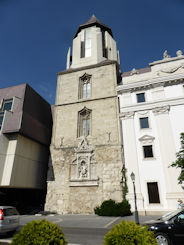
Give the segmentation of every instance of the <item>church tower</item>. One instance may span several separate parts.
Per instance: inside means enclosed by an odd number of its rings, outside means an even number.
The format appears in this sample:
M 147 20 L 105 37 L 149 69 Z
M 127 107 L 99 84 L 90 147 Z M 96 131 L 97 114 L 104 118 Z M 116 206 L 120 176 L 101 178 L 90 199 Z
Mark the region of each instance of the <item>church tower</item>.
M 110 198 L 118 201 L 122 200 L 121 185 L 122 155 L 122 150 L 120 130 L 118 98 L 116 88 L 119 78 L 119 56 L 116 45 L 111 29 L 103 24 L 94 16 L 94 15 L 84 24 L 79 26 L 73 40 L 72 55 L 69 48 L 67 59 L 67 65 L 66 70 L 58 73 L 58 79 L 56 97 L 56 102 L 54 108 L 54 120 L 51 147 L 50 145 L 51 156 L 48 174 L 48 180 L 47 195 L 45 207 L 46 210 L 55 211 L 59 213 L 93 213 L 93 208 Z

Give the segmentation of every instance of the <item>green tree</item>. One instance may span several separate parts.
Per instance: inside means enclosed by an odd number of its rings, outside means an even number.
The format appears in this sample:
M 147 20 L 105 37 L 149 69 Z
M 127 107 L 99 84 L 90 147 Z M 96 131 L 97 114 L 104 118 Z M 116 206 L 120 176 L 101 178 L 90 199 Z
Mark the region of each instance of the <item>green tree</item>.
M 182 182 L 183 180 L 184 182 L 184 133 L 181 133 L 180 136 L 180 140 L 181 146 L 180 151 L 176 153 L 176 161 L 171 164 L 170 166 L 173 167 L 180 168 L 181 171 L 179 176 L 178 179 L 178 183 L 181 184 Z

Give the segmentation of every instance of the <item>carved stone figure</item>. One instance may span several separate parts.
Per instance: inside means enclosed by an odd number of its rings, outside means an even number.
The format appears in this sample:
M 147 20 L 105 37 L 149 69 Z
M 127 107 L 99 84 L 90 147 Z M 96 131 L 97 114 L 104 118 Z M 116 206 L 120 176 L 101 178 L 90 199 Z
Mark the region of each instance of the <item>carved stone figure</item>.
M 86 178 L 88 177 L 88 167 L 85 161 L 81 161 L 79 164 L 78 170 L 79 172 L 79 178 L 83 178 L 81 179 Z
M 167 50 L 165 50 L 163 54 L 163 58 L 166 59 L 166 58 L 170 58 L 170 54 L 169 56 Z
M 179 57 L 183 55 L 182 51 L 180 50 L 179 49 L 176 53 L 177 56 Z
M 139 73 L 134 67 L 131 71 L 131 75 L 138 74 Z

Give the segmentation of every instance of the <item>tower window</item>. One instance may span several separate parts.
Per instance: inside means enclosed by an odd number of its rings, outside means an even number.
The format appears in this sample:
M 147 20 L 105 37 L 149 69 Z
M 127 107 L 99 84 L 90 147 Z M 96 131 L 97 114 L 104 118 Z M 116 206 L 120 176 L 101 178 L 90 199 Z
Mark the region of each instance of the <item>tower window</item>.
M 78 119 L 78 137 L 82 136 L 87 137 L 89 134 L 90 136 L 91 126 L 91 110 L 90 110 L 85 107 L 79 112 Z
M 150 182 L 148 184 L 147 182 L 148 193 L 149 201 L 150 205 L 152 203 L 160 203 L 159 192 L 158 187 L 158 183 L 156 182 Z
M 105 31 L 102 31 L 102 43 L 103 53 L 103 57 L 107 58 L 107 51 L 105 39 Z
M 148 117 L 144 117 L 139 119 L 140 121 L 140 128 L 142 129 L 149 128 L 149 124 Z
M 149 158 L 153 157 L 153 154 L 152 145 L 145 145 L 147 146 L 143 146 L 144 158 Z
M 84 30 L 84 33 L 83 40 L 81 40 L 81 58 L 88 57 L 92 56 L 91 55 L 91 30 L 92 29 L 88 28 Z
M 137 103 L 140 103 L 145 102 L 145 93 L 138 93 L 137 95 L 136 93 L 137 99 Z
M 88 98 L 91 96 L 91 75 L 85 74 L 80 78 L 79 87 L 79 99 Z

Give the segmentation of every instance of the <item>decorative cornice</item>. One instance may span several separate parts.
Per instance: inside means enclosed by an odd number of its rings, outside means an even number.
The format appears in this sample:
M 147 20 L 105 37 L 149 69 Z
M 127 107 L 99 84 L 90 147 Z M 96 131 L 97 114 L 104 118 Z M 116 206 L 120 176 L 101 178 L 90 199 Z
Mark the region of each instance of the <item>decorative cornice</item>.
M 139 137 L 139 141 L 143 144 L 152 144 L 155 138 L 155 137 L 149 135 L 146 135 L 142 136 L 140 139 Z
M 133 112 L 125 112 L 121 114 L 120 117 L 121 118 L 125 120 L 126 119 L 133 119 L 134 118 L 134 114 L 136 113 Z
M 156 108 L 163 107 L 168 107 L 166 106 L 172 107 L 170 106 L 184 105 L 184 96 L 173 99 L 168 99 L 152 102 L 148 102 L 130 105 L 131 106 L 121 107 L 120 109 L 121 111 L 120 116 L 121 118 L 123 114 L 127 113 L 131 113 L 131 112 L 135 113 L 136 112 L 152 110 Z
M 153 113 L 156 115 L 164 114 L 168 114 L 170 109 L 170 106 L 163 106 L 161 107 L 157 107 L 152 109 Z
M 61 75 L 75 72 L 89 69 L 92 69 L 103 66 L 114 64 L 119 68 L 119 65 L 117 61 L 116 61 L 107 60 L 103 61 L 99 63 L 91 65 L 81 67 L 75 68 L 71 68 L 71 67 L 68 69 L 57 73 L 57 75 Z
M 150 66 L 157 65 L 157 64 L 166 63 L 178 60 L 184 59 L 184 56 L 183 55 L 179 55 L 176 57 L 171 57 L 173 58 L 169 57 L 165 58 L 161 60 L 155 61 L 151 63 L 149 63 Z
M 143 80 L 141 81 L 128 84 L 125 84 L 117 86 L 117 90 L 118 94 L 121 94 L 127 92 L 132 92 L 145 89 L 148 89 L 161 86 L 167 86 L 169 83 L 169 85 L 174 84 L 182 83 L 184 80 L 184 73 L 180 74 L 171 75 L 163 77 L 159 77 L 147 80 Z M 184 65 L 184 64 L 182 65 L 183 67 Z

